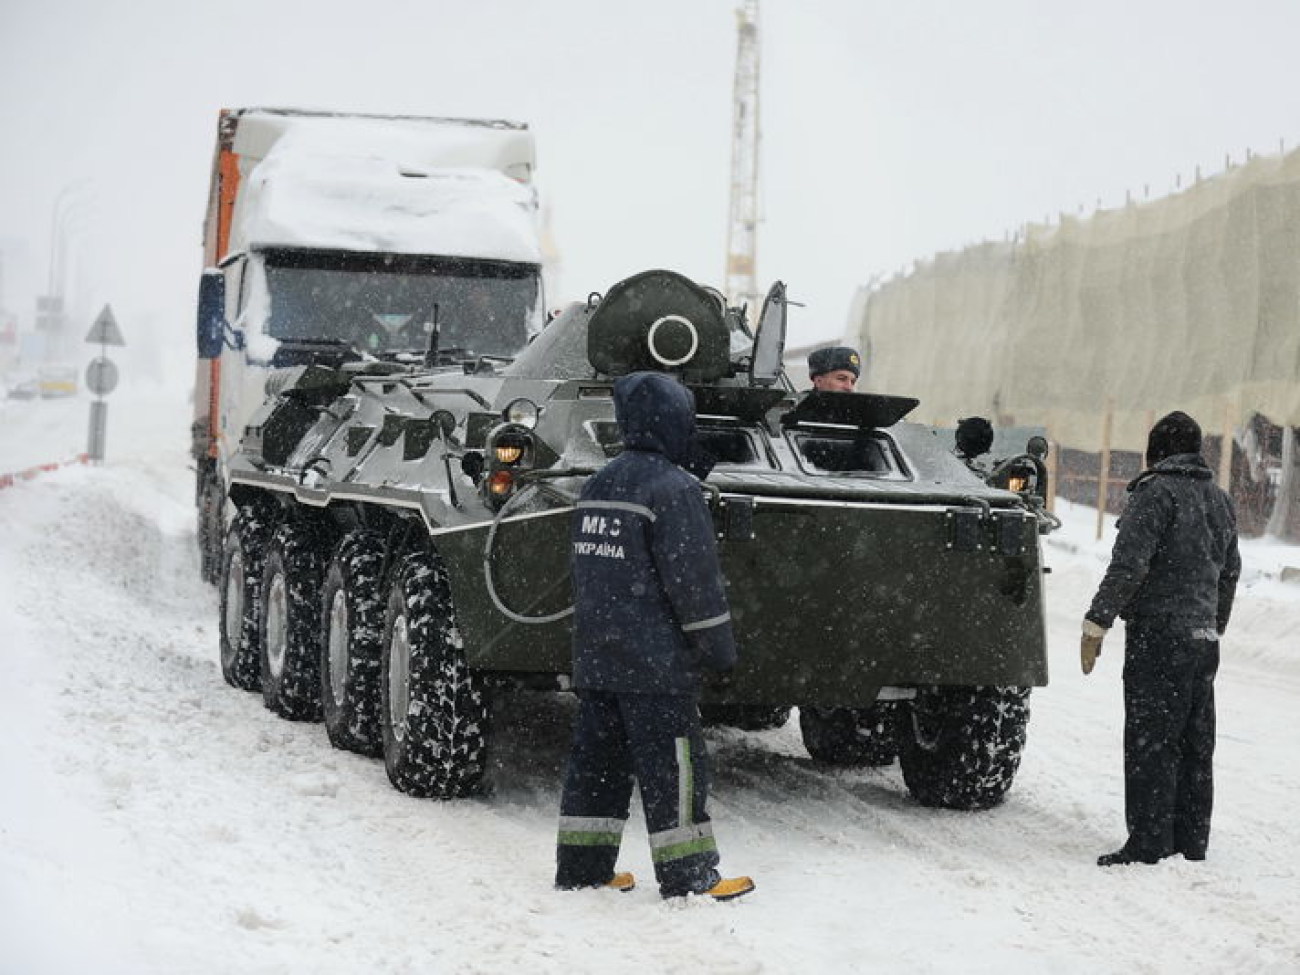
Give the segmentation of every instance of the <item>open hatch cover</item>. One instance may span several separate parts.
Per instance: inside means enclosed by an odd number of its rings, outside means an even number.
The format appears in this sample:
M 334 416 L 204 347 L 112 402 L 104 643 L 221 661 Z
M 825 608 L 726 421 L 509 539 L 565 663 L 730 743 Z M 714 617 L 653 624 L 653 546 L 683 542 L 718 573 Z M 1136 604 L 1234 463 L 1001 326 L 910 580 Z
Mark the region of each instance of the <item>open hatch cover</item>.
M 919 404 L 919 399 L 879 394 L 839 392 L 812 390 L 782 417 L 782 424 L 788 426 L 804 423 L 845 425 L 862 428 L 883 428 L 897 423 Z

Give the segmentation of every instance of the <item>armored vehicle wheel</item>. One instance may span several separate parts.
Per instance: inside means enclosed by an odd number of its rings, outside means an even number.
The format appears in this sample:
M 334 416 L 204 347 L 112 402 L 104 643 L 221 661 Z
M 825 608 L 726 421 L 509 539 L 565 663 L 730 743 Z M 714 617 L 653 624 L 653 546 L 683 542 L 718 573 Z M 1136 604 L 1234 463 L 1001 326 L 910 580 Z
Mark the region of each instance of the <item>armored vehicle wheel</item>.
M 381 721 L 385 762 L 390 781 L 400 790 L 418 797 L 457 798 L 478 792 L 485 770 L 488 707 L 479 681 L 466 665 L 461 635 L 457 627 L 445 568 L 435 554 L 408 555 L 397 572 L 388 597 L 381 662 Z
M 220 568 L 220 658 L 223 677 L 232 686 L 246 690 L 258 690 L 261 685 L 261 650 L 259 624 L 259 606 L 267 527 L 255 508 L 247 507 L 241 510 L 233 522 L 225 540 Z
M 325 575 L 321 605 L 321 696 L 324 720 L 329 738 L 334 747 L 372 756 L 382 755 L 382 736 L 380 728 L 380 660 L 383 637 L 385 602 L 381 584 L 384 553 L 383 536 L 361 529 L 345 537 L 335 551 Z
M 261 602 L 262 688 L 265 705 L 280 716 L 293 720 L 321 720 L 320 675 L 319 595 L 322 571 L 318 537 L 311 529 L 292 523 L 284 523 L 271 536 L 263 572 Z
M 767 730 L 782 727 L 789 719 L 791 708 L 787 706 L 780 707 L 757 705 L 715 704 L 702 704 L 700 708 L 701 720 L 706 725 L 725 725 L 748 731 Z
M 988 809 L 1002 801 L 1012 784 L 1026 740 L 1029 688 L 1010 687 L 933 687 L 920 690 L 911 704 L 911 718 L 902 722 L 900 762 L 905 783 L 912 794 L 923 805 L 966 810 Z
M 225 496 L 219 479 L 213 475 L 205 475 L 202 480 L 199 491 L 197 538 L 199 548 L 201 577 L 205 582 L 219 584 L 224 566 L 223 560 L 225 535 L 224 516 Z
M 799 718 L 801 734 L 807 751 L 815 761 L 840 766 L 888 766 L 898 754 L 898 704 L 894 702 L 879 702 L 867 708 L 836 708 L 800 707 Z

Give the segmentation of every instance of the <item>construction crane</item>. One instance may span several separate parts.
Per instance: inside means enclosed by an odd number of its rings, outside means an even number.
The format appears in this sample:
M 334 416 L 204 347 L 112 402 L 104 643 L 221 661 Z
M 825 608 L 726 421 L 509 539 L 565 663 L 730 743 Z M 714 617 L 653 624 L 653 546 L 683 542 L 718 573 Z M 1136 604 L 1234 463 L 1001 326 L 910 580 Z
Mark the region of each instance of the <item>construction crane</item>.
M 758 0 L 743 0 L 742 6 L 736 9 L 738 37 L 734 84 L 730 204 L 726 268 L 726 293 L 733 304 L 757 307 L 759 299 L 756 275 L 756 238 L 758 215 L 758 165 L 760 136 L 759 113 L 759 59 Z

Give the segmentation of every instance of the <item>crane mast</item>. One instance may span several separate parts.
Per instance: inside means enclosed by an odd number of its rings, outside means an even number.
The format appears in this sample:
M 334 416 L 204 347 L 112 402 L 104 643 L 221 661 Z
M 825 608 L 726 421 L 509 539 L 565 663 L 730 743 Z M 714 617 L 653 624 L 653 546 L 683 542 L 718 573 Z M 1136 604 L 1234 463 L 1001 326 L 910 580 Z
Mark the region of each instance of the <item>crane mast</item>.
M 756 235 L 758 215 L 759 101 L 759 55 L 758 0 L 745 0 L 736 11 L 738 41 L 734 83 L 730 207 L 728 230 L 726 272 L 726 293 L 734 304 L 756 305 L 759 299 L 756 275 Z

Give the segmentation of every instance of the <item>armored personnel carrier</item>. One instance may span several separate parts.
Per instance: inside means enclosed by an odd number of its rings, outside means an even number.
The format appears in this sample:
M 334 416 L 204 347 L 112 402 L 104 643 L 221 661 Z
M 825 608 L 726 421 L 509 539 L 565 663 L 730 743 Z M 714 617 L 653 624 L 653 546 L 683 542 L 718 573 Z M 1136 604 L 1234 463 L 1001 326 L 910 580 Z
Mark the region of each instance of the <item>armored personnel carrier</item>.
M 999 803 L 1012 783 L 1025 741 L 1029 688 L 1047 683 L 1040 536 L 1050 525 L 1042 460 L 1028 453 L 1001 465 L 1001 487 L 968 471 L 936 429 L 904 422 L 917 400 L 888 395 L 794 391 L 781 369 L 787 306 L 783 284 L 773 285 L 754 329 L 718 293 L 671 272 L 649 270 L 561 312 L 513 361 L 435 349 L 417 363 L 345 356 L 288 370 L 253 417 L 231 462 L 230 498 L 237 509 L 221 559 L 221 663 L 229 684 L 263 693 L 267 706 L 288 719 L 322 719 L 334 745 L 383 758 L 394 786 L 413 795 L 451 799 L 478 791 L 487 768 L 489 696 L 502 685 L 564 690 L 570 667 L 569 527 L 573 505 L 585 479 L 622 449 L 610 391 L 617 376 L 657 369 L 677 376 L 695 395 L 700 443 L 714 463 L 701 485 L 713 512 L 741 659 L 729 687 L 705 691 L 704 718 L 754 728 L 785 722 L 794 706 L 811 756 L 829 764 L 878 764 L 899 757 L 906 786 L 922 804 L 971 809 Z

